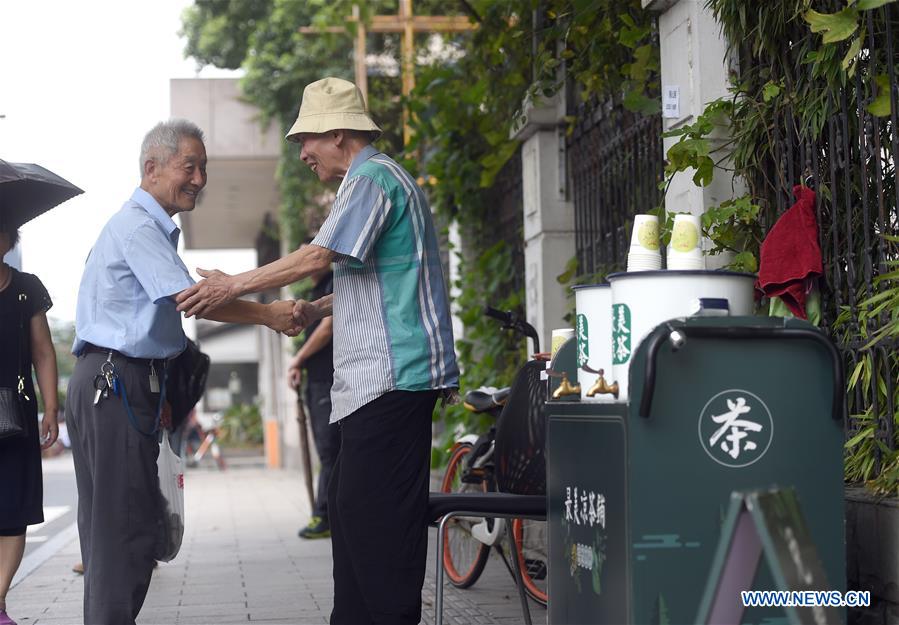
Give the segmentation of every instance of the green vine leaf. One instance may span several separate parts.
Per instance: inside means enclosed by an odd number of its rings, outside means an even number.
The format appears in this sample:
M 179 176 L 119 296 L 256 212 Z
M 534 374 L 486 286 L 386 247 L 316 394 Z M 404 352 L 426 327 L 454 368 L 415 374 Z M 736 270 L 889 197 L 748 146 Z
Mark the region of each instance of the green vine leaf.
M 483 188 L 489 188 L 493 183 L 495 177 L 516 151 L 518 147 L 518 141 L 509 141 L 502 145 L 498 146 L 496 150 L 489 153 L 479 160 L 483 168 L 480 179 L 480 186 Z
M 811 9 L 802 16 L 810 25 L 812 32 L 823 33 L 823 43 L 827 44 L 845 40 L 851 36 L 858 28 L 858 7 L 850 6 L 838 12 L 831 14 L 823 14 Z
M 709 156 L 701 156 L 696 168 L 696 172 L 693 177 L 693 182 L 698 186 L 704 187 L 709 185 L 713 179 L 714 169 L 714 162 Z
M 781 92 L 781 86 L 774 82 L 769 82 L 764 85 L 763 90 L 763 101 L 767 103 L 776 98 Z
M 573 256 L 566 264 L 564 272 L 556 277 L 557 282 L 564 285 L 569 284 L 577 274 L 578 268 L 577 256 Z
M 650 28 L 647 26 L 637 26 L 632 17 L 626 14 L 622 14 L 619 19 L 626 24 L 619 33 L 618 41 L 623 45 L 629 48 L 635 48 L 640 41 L 650 33 Z
M 623 104 L 627 110 L 640 113 L 646 115 L 650 115 L 658 112 L 661 108 L 661 103 L 659 99 L 646 96 L 642 91 L 635 89 L 631 89 L 627 91 L 623 100 Z
M 845 70 L 849 69 L 851 64 L 850 77 L 854 72 L 855 68 L 854 63 L 860 51 L 865 35 L 864 28 L 858 36 L 854 38 L 848 50 L 841 63 L 841 67 Z
M 744 251 L 737 254 L 734 258 L 733 262 L 729 264 L 729 267 L 734 270 L 749 273 L 756 273 L 758 270 L 758 262 L 754 254 L 748 251 Z
M 884 74 L 880 74 L 875 77 L 875 81 L 877 88 L 877 95 L 873 101 L 866 107 L 871 114 L 880 117 L 888 117 L 891 113 L 891 100 L 890 95 L 891 87 L 888 75 Z

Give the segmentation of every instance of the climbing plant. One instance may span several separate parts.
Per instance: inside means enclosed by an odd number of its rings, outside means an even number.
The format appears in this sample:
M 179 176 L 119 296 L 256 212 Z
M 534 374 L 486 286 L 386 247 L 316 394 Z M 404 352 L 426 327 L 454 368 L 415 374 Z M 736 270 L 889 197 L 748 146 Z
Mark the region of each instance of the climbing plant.
M 457 302 L 467 333 L 457 345 L 463 373 L 462 388 L 508 384 L 526 356 L 522 339 L 503 333 L 480 312 L 486 304 L 524 314 L 525 295 L 523 287 L 514 288 L 512 250 L 495 233 L 496 206 L 489 193 L 498 175 L 520 147 L 514 131 L 525 121 L 528 103 L 540 103 L 565 89 L 579 102 L 620 97 L 630 109 L 653 114 L 660 105 L 650 94 L 657 90 L 658 49 L 652 40 L 652 14 L 642 10 L 639 0 L 529 0 L 472 0 L 464 4 L 478 29 L 456 43 L 464 53 L 453 61 L 419 69 L 416 88 L 409 103 L 414 115 L 415 138 L 410 148 L 422 156 L 421 165 L 428 178 L 437 181 L 430 189 L 434 206 L 446 221 L 458 222 L 464 246 L 458 290 L 461 294 Z M 459 407 L 447 412 L 446 443 L 459 427 L 467 427 L 472 417 Z
M 737 253 L 735 267 L 754 270 L 763 234 L 790 202 L 789 191 L 793 184 L 812 183 L 820 198 L 819 223 L 827 275 L 825 321 L 847 358 L 850 438 L 847 442 L 846 479 L 853 482 L 864 481 L 880 493 L 896 493 L 899 486 L 899 408 L 896 384 L 899 362 L 895 354 L 895 260 L 898 247 L 894 236 L 897 213 L 895 189 L 895 114 L 891 103 L 889 74 L 895 75 L 899 62 L 890 44 L 899 36 L 894 0 L 786 0 L 754 7 L 738 0 L 708 0 L 730 46 L 731 58 L 736 61 L 729 96 L 710 102 L 696 121 L 668 133 L 677 140 L 668 152 L 667 174 L 692 171 L 695 184 L 706 187 L 715 175 L 734 177 L 746 193 L 706 213 L 703 222 L 717 247 Z M 875 198 L 878 213 L 868 216 L 868 198 Z M 881 146 L 870 152 L 868 144 Z

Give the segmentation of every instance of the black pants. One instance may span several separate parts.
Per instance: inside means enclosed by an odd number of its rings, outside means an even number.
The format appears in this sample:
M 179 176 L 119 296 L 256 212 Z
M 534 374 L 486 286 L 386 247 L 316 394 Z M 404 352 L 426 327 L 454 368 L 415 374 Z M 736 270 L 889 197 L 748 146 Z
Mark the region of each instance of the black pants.
M 421 616 L 421 591 L 424 579 L 427 553 L 427 513 L 432 413 L 439 391 L 393 391 L 382 396 L 340 421 L 341 447 L 329 486 L 329 502 L 334 568 L 334 607 L 330 620 L 331 625 L 394 624 L 419 624 Z
M 121 398 L 111 394 L 95 406 L 93 381 L 106 357 L 98 353 L 89 353 L 78 358 L 69 384 L 66 405 L 66 423 L 71 437 L 78 496 L 78 525 L 84 574 L 84 624 L 89 625 L 134 625 L 148 591 L 155 560 L 163 541 L 162 520 L 163 501 L 158 482 L 156 463 L 159 449 L 156 439 L 140 434 L 130 423 Z M 160 394 L 150 392 L 149 367 L 117 356 L 113 359 L 120 382 L 124 384 L 137 425 L 147 433 L 154 428 Z
M 332 383 L 309 380 L 306 385 L 305 396 L 315 445 L 321 464 L 317 487 L 315 504 L 312 515 L 328 519 L 328 487 L 336 460 L 340 449 L 340 434 L 339 427 L 335 424 L 330 424 L 331 405 L 330 392 Z

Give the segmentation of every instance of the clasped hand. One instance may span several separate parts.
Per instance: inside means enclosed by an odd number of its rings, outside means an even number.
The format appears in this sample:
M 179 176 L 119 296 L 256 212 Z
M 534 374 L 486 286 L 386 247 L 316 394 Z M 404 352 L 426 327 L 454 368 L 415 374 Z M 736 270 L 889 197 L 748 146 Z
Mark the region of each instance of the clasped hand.
M 266 324 L 272 329 L 288 336 L 296 336 L 313 322 L 320 318 L 317 308 L 310 302 L 303 300 L 282 300 L 273 303 L 273 321 Z
M 270 318 L 265 324 L 273 330 L 284 334 L 291 337 L 296 336 L 305 328 L 307 324 L 300 324 L 294 316 L 294 311 L 296 302 L 292 300 L 278 300 L 268 305 L 270 309 Z
M 293 307 L 292 314 L 294 320 L 300 327 L 304 328 L 320 318 L 320 316 L 315 306 L 311 303 L 305 300 L 296 300 Z

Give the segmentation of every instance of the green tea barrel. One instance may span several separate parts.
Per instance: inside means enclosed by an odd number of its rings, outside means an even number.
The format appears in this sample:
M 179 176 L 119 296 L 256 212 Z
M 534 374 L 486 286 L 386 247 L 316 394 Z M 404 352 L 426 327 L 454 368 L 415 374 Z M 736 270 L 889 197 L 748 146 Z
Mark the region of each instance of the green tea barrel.
M 751 317 L 692 318 L 668 320 L 650 332 L 634 353 L 630 367 L 630 401 L 624 404 L 549 403 L 548 478 L 550 553 L 550 623 L 694 623 L 733 493 L 774 488 L 793 489 L 826 574 L 827 590 L 845 590 L 844 511 L 842 472 L 843 416 L 843 379 L 839 353 L 821 331 L 802 321 Z M 781 608 L 747 609 L 742 623 L 775 622 L 785 616 Z M 750 590 L 776 590 L 775 581 L 763 565 Z M 602 524 L 594 502 L 603 501 Z

